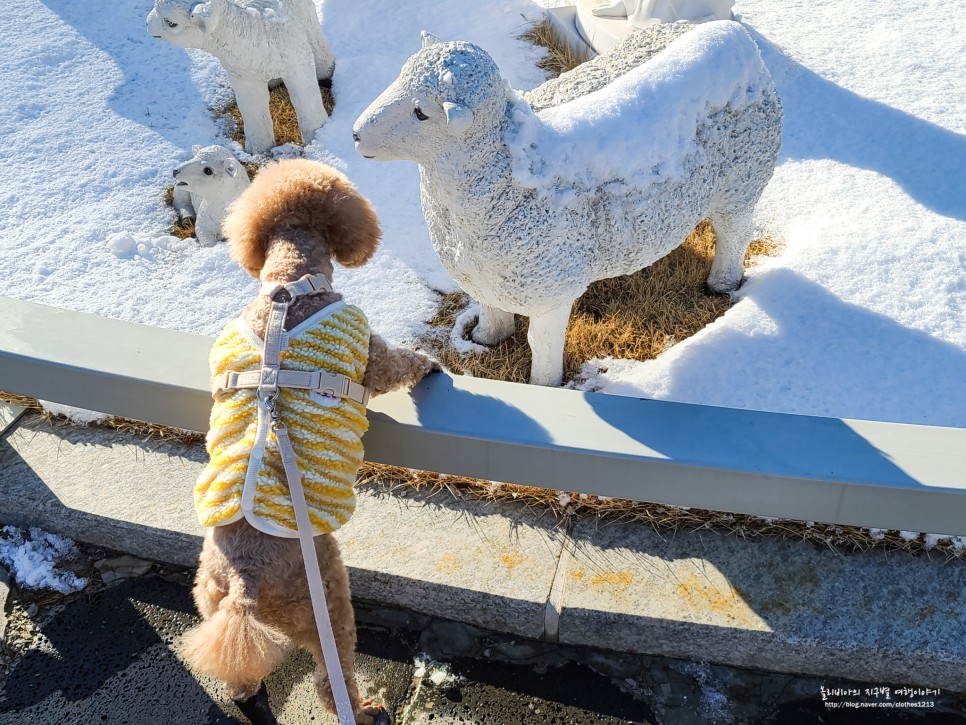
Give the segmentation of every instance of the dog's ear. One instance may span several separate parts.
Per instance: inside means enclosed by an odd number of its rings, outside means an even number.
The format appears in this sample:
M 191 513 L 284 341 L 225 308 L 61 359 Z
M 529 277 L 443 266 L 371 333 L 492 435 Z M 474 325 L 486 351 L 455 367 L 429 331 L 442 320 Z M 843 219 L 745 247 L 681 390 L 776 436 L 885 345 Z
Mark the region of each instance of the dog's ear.
M 378 245 L 381 232 L 373 207 L 340 172 L 322 163 L 303 159 L 291 159 L 268 164 L 257 175 L 251 185 L 232 204 L 223 226 L 232 257 L 252 275 L 258 277 L 271 241 L 278 236 L 295 231 L 305 232 L 317 239 L 320 247 L 341 264 L 348 267 L 360 266 L 370 259 Z
M 348 180 L 340 175 L 333 187 L 333 192 L 328 199 L 327 209 L 328 217 L 326 241 L 329 252 L 335 260 L 345 267 L 358 267 L 368 262 L 378 248 L 381 232 L 375 211 L 368 199 L 362 196 Z

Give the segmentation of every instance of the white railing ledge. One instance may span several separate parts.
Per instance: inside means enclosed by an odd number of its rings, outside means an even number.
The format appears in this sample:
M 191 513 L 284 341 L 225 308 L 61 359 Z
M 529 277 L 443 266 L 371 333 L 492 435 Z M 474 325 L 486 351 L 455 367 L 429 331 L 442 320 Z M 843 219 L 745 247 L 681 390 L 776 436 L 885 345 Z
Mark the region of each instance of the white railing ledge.
M 966 536 L 966 429 L 799 416 L 636 399 L 437 374 L 429 377 L 410 393 L 392 393 L 370 401 L 370 430 L 365 439 L 367 460 L 478 478 L 681 506 L 830 523 Z M 210 403 L 206 359 L 212 338 L 111 319 L 0 297 L 0 390 L 137 419 L 194 430 L 205 430 Z

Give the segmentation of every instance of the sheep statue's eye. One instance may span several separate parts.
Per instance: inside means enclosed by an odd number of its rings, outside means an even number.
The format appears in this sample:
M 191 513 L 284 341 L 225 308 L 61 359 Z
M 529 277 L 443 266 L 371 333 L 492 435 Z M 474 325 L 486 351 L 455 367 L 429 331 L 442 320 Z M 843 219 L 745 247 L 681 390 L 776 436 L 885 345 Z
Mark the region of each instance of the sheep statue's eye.
M 169 28 L 173 28 L 177 27 L 178 24 L 167 19 L 164 20 L 166 24 Z
M 414 114 L 419 121 L 424 121 L 428 119 L 428 116 L 422 111 L 420 107 L 416 106 L 414 109 Z
M 209 176 L 213 174 L 213 170 L 209 167 L 204 167 L 202 172 L 206 175 L 210 175 Z

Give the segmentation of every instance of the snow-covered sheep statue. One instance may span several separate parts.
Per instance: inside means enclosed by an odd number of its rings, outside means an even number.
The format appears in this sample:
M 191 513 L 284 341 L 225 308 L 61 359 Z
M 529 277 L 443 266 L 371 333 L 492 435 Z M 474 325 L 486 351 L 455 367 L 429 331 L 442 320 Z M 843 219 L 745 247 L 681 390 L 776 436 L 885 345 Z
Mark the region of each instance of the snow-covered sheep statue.
M 641 27 L 655 23 L 669 23 L 683 20 L 694 21 L 731 19 L 734 0 L 606 0 L 592 8 L 592 14 L 603 17 L 626 17 L 629 23 L 635 27 Z
M 743 257 L 751 237 L 753 209 L 773 173 L 781 141 L 782 109 L 775 89 L 754 42 L 742 26 L 729 20 L 698 25 L 645 63 L 597 91 L 564 104 L 536 112 L 508 86 L 492 59 L 480 47 L 464 42 L 439 42 L 425 34 L 423 48 L 405 63 L 399 77 L 364 111 L 353 127 L 357 150 L 368 159 L 415 159 L 420 168 L 422 206 L 434 247 L 444 267 L 482 306 L 472 339 L 491 346 L 514 332 L 514 313 L 530 317 L 528 340 L 532 351 L 531 384 L 556 385 L 562 381 L 564 336 L 572 305 L 592 281 L 633 272 L 651 264 L 678 246 L 702 219 L 710 219 L 717 236 L 717 249 L 707 284 L 716 294 L 736 290 L 743 276 Z
M 195 218 L 195 235 L 200 245 L 210 246 L 223 239 L 221 227 L 229 205 L 251 184 L 247 172 L 230 151 L 222 146 L 214 145 L 206 147 L 192 146 L 194 157 L 174 168 L 173 206 L 182 219 Z
M 298 117 L 303 143 L 308 144 L 328 118 L 319 87 L 319 81 L 331 78 L 334 67 L 334 58 L 329 44 L 322 31 L 313 0 L 157 0 L 147 18 L 148 33 L 180 47 L 201 49 L 217 57 L 226 71 L 242 117 L 245 133 L 245 150 L 250 153 L 265 153 L 276 144 L 269 106 L 269 84 L 281 80 L 285 84 Z

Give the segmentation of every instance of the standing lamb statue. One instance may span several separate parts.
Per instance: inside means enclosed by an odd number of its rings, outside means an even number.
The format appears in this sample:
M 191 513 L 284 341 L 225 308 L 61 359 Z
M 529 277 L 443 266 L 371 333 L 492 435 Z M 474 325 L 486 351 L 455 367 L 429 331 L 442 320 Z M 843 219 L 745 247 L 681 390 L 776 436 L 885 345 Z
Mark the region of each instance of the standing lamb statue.
M 177 166 L 173 171 L 175 182 L 173 193 L 173 205 L 181 219 L 195 218 L 195 237 L 202 246 L 211 246 L 224 239 L 221 228 L 229 206 L 251 184 L 245 169 L 228 149 L 217 145 L 202 147 L 196 145 L 192 147 L 193 158 Z
M 472 340 L 491 346 L 514 333 L 514 314 L 529 316 L 528 339 L 532 354 L 530 383 L 555 386 L 562 381 L 564 336 L 573 303 L 593 281 L 631 273 L 649 265 L 677 247 L 703 218 L 711 221 L 718 241 L 707 286 L 715 293 L 733 292 L 742 280 L 744 254 L 751 239 L 753 209 L 773 173 L 781 141 L 782 111 L 777 93 L 753 40 L 738 22 L 716 21 L 695 27 L 645 63 L 597 91 L 564 104 L 536 112 L 508 86 L 490 55 L 469 42 L 439 42 L 424 33 L 423 48 L 405 63 L 398 78 L 363 113 L 353 126 L 357 150 L 368 159 L 415 159 L 420 168 L 422 206 L 435 251 L 449 274 L 482 305 Z
M 313 0 L 155 0 L 154 7 L 147 17 L 147 26 L 149 34 L 180 47 L 206 50 L 221 61 L 234 92 L 245 130 L 245 150 L 250 153 L 265 153 L 275 145 L 274 131 L 269 108 L 269 84 L 280 80 L 285 84 L 297 115 L 303 143 L 307 145 L 328 118 L 319 87 L 319 81 L 331 78 L 334 67 L 334 56 L 321 28 Z

